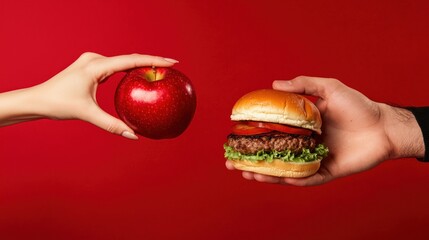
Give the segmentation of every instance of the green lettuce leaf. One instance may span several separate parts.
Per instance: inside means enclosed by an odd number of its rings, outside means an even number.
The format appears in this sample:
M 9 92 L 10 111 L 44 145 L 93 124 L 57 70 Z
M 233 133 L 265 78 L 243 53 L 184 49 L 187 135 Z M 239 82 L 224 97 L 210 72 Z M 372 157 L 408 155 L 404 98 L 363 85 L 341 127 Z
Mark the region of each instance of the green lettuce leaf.
M 322 144 L 318 144 L 312 153 L 309 149 L 303 149 L 302 153 L 296 154 L 292 153 L 290 150 L 282 151 L 277 151 L 275 150 L 270 152 L 266 152 L 262 150 L 257 152 L 256 154 L 242 154 L 236 151 L 231 147 L 224 144 L 225 153 L 224 155 L 226 159 L 233 160 L 238 160 L 259 161 L 263 161 L 272 162 L 275 158 L 287 162 L 309 162 L 319 160 L 327 156 L 329 152 L 328 148 Z

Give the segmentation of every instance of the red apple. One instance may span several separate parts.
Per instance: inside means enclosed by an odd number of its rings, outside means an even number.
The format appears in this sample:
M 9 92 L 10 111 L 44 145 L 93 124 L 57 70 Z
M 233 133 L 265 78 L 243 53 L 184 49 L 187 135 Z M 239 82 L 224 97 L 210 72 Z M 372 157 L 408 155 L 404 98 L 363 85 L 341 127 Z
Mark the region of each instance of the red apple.
M 194 115 L 196 107 L 196 95 L 192 83 L 184 74 L 173 68 L 153 67 L 143 67 L 134 69 L 128 72 L 121 81 L 116 89 L 115 98 L 115 104 L 116 110 L 120 118 L 138 134 L 148 138 L 156 139 L 175 138 L 184 132 L 190 123 Z

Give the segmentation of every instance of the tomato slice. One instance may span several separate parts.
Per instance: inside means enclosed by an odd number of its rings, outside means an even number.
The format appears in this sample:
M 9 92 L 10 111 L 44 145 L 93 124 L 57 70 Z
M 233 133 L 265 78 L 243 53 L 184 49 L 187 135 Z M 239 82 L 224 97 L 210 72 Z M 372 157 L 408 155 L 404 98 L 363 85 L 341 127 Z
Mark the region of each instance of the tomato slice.
M 268 129 L 282 132 L 292 134 L 304 135 L 309 136 L 312 134 L 312 130 L 302 128 L 294 127 L 286 125 L 273 123 L 263 122 L 250 121 L 246 121 L 247 125 L 252 127 Z
M 232 133 L 238 135 L 254 135 L 266 133 L 273 131 L 273 130 L 265 128 L 250 126 L 244 123 L 236 123 L 232 128 Z

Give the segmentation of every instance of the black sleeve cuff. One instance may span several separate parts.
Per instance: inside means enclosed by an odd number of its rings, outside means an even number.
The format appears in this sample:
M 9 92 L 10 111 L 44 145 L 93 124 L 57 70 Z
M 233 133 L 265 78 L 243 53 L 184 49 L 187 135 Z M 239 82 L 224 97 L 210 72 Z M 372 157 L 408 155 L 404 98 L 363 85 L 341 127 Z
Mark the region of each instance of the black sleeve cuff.
M 412 112 L 416 119 L 420 127 L 424 139 L 425 149 L 425 154 L 424 158 L 418 158 L 419 161 L 428 162 L 429 162 L 429 151 L 427 151 L 429 146 L 429 107 L 407 107 L 406 109 L 410 110 Z

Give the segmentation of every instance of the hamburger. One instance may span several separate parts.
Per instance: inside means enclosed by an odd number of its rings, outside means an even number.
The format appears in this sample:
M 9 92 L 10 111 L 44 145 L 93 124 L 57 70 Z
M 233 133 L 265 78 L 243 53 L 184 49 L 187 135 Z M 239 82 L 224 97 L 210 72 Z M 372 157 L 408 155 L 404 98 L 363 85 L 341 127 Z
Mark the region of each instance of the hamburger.
M 233 122 L 232 133 L 227 136 L 227 140 L 224 145 L 225 157 L 236 169 L 279 177 L 290 177 L 297 178 L 310 176 L 316 173 L 320 167 L 320 161 L 328 155 L 328 148 L 316 140 L 321 133 L 322 120 L 318 108 L 308 99 L 300 95 L 272 89 L 263 89 L 250 92 L 241 97 L 233 107 L 231 117 Z

